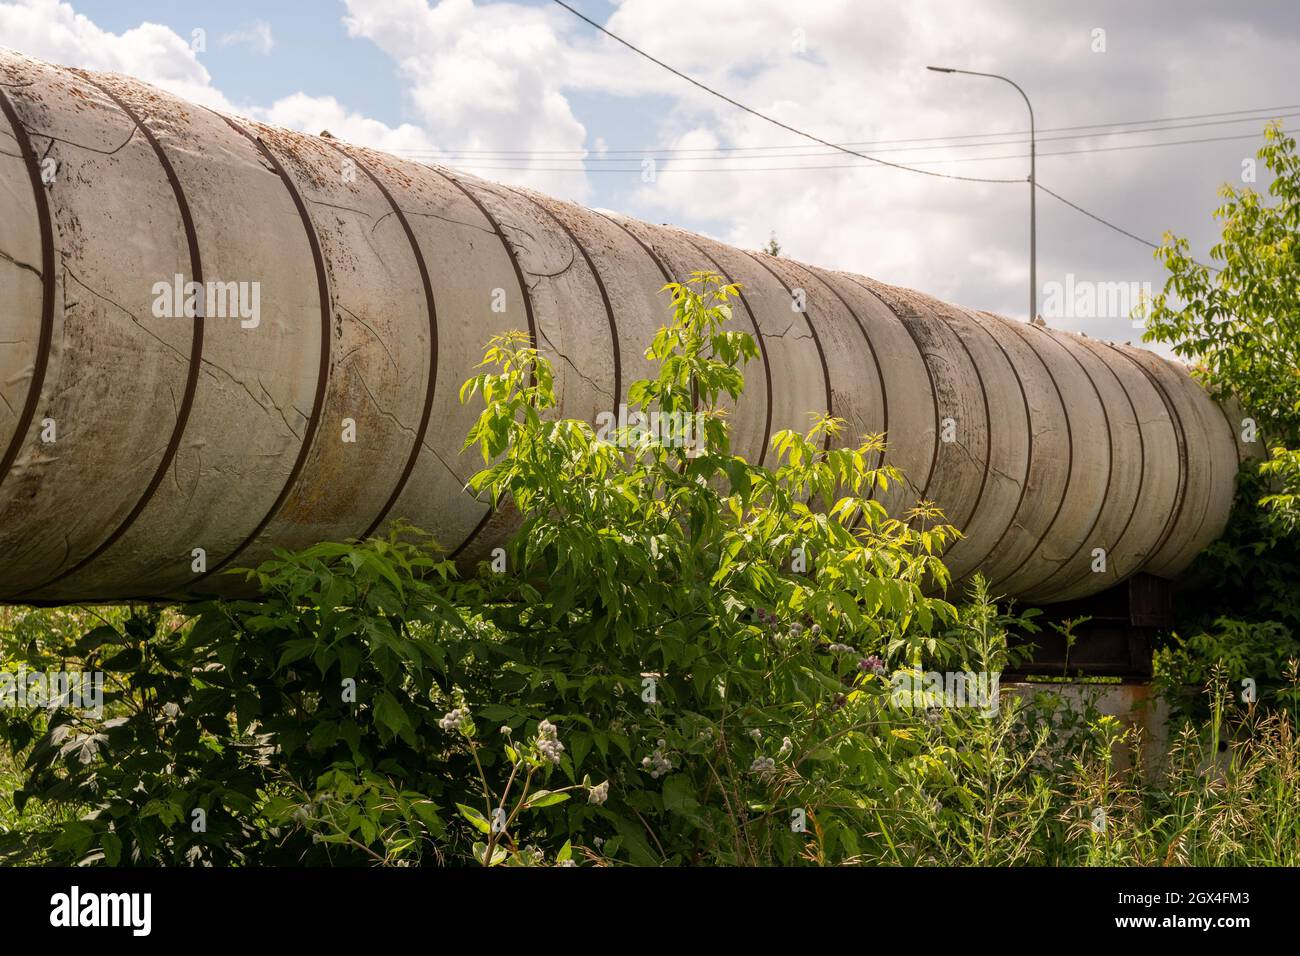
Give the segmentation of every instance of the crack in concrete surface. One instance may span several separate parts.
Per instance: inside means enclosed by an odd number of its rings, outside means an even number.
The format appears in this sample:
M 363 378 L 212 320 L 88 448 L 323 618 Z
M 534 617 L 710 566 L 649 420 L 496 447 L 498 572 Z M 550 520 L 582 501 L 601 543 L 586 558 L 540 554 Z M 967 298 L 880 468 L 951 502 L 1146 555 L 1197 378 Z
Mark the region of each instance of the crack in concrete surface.
M 0 248 L 0 259 L 8 262 L 21 269 L 31 272 L 38 277 L 43 277 L 41 270 L 32 265 L 17 259 Z
M 110 150 L 101 149 L 61 138 L 35 128 L 24 122 L 23 125 L 30 135 L 50 140 L 42 157 L 47 156 L 54 142 L 62 143 L 71 147 L 106 156 L 111 156 L 122 150 L 132 141 L 138 128 L 133 124 L 130 132 L 125 140 L 116 147 Z

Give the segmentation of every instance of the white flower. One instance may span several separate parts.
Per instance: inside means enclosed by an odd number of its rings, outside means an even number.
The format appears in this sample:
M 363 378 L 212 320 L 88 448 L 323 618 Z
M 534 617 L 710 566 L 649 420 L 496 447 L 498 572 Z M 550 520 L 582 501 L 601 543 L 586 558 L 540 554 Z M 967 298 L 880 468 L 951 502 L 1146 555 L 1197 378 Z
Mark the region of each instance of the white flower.
M 565 747 L 558 739 L 557 726 L 544 718 L 538 725 L 538 734 L 535 743 L 543 758 L 556 765 L 560 763 Z
M 665 775 L 673 769 L 671 763 L 663 753 L 664 741 L 660 739 L 659 743 L 660 747 L 655 750 L 651 756 L 643 758 L 641 763 L 643 768 L 649 769 L 652 779 L 658 779 L 661 775 Z
M 469 719 L 469 711 L 468 707 L 457 707 L 446 713 L 439 721 L 439 726 L 445 731 L 449 732 L 458 729 L 463 729 L 464 725 L 468 723 Z
M 589 803 L 597 806 L 602 805 L 606 802 L 609 790 L 609 782 L 605 781 L 598 785 L 591 788 L 589 792 Z

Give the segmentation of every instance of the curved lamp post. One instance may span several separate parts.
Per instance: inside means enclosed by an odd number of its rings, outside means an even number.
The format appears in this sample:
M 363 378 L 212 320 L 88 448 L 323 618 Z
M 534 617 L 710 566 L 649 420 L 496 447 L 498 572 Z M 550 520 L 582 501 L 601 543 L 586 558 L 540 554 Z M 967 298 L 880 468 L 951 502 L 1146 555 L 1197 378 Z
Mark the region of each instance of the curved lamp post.
M 998 79 L 1011 85 L 1019 92 L 1028 107 L 1030 120 L 1031 145 L 1029 182 L 1031 191 L 1030 216 L 1030 302 L 1029 321 L 1033 321 L 1037 315 L 1036 246 L 1036 187 L 1035 170 L 1036 152 L 1032 104 L 1022 88 L 1012 80 L 1002 75 L 944 67 L 928 66 L 927 70 L 952 74 L 961 74 Z

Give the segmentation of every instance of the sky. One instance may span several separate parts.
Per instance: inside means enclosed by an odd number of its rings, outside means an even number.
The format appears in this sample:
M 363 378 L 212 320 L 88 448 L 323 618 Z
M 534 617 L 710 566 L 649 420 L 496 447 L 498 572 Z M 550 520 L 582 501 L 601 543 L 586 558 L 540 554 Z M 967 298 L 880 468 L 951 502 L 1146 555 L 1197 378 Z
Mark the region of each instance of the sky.
M 1204 261 L 1219 233 L 1212 217 L 1222 183 L 1240 187 L 1270 115 L 1292 130 L 1300 111 L 1300 5 L 1287 3 L 1166 2 L 868 2 L 864 0 L 569 0 L 584 15 L 684 73 L 783 123 L 889 161 L 949 175 L 1014 180 L 996 183 L 961 181 L 894 169 L 819 147 L 702 91 L 611 40 L 549 0 L 318 0 L 179 4 L 146 0 L 0 0 L 0 45 L 65 65 L 130 74 L 206 105 L 308 132 L 320 132 L 652 221 L 677 224 L 753 250 L 775 235 L 784 255 L 906 286 L 964 305 L 1024 319 L 1029 301 L 1028 112 L 1017 90 L 995 79 L 928 72 L 928 64 L 1006 75 L 1024 88 L 1036 116 L 1039 183 L 1134 234 L 1157 243 L 1166 231 L 1186 237 Z M 1126 309 L 1068 304 L 1059 293 L 1099 283 L 1163 285 L 1163 271 L 1150 249 L 1039 193 L 1037 215 L 1038 305 L 1050 325 L 1118 341 L 1138 339 Z M 1254 188 L 1267 188 L 1268 174 L 1260 163 Z

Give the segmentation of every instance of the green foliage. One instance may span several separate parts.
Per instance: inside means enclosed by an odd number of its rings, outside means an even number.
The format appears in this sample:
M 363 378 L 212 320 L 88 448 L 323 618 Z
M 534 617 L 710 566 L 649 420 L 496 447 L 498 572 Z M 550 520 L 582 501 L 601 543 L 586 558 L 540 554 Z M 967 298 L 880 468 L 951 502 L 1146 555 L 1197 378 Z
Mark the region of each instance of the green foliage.
M 1252 621 L 1220 617 L 1207 629 L 1198 631 L 1185 638 L 1176 637 L 1169 646 L 1156 650 L 1155 661 L 1157 682 L 1177 715 L 1190 714 L 1201 716 L 1206 713 L 1201 690 L 1217 672 L 1239 691 L 1248 680 L 1262 703 L 1288 703 L 1289 690 L 1284 678 L 1289 662 L 1300 659 L 1300 644 L 1285 625 L 1277 621 Z
M 467 383 L 463 396 L 481 393 L 488 404 L 470 437 L 491 464 L 471 481 L 471 488 L 514 506 L 523 523 L 507 549 L 507 572 L 484 577 L 484 618 L 502 638 L 491 646 L 497 678 L 489 694 L 514 697 L 492 719 L 544 710 L 569 733 L 565 772 L 612 781 L 608 805 L 574 810 L 570 821 L 603 821 L 616 848 L 634 862 L 761 862 L 795 859 L 800 842 L 791 835 L 788 814 L 809 801 L 801 789 L 776 800 L 759 767 L 783 747 L 787 759 L 845 760 L 855 756 L 823 743 L 847 734 L 871 685 L 856 665 L 874 650 L 913 654 L 936 644 L 935 628 L 956 617 L 951 604 L 923 594 L 923 586 L 947 582 L 938 553 L 954 534 L 948 526 L 918 527 L 890 518 L 870 494 L 900 477 L 890 468 L 869 468 L 881 440 L 825 451 L 844 423 L 819 417 L 804 435 L 784 430 L 771 440 L 777 467 L 762 469 L 730 454 L 728 428 L 719 402 L 739 397 L 744 382 L 737 365 L 757 354 L 752 338 L 724 327 L 736 289 L 699 274 L 687 285 L 672 284 L 673 323 L 660 331 L 647 351 L 660 373 L 628 390 L 633 412 L 704 416 L 704 447 L 685 449 L 644 428 L 601 442 L 587 423 L 544 419 L 551 402 L 544 361 L 517 336 L 496 340 L 487 357 L 492 368 Z M 822 821 L 834 840 L 839 828 L 829 810 Z
M 1293 635 L 1300 634 L 1300 539 L 1258 504 L 1265 477 L 1245 471 L 1240 475 L 1236 501 L 1222 537 L 1207 548 L 1176 583 L 1175 604 L 1179 617 L 1179 629 L 1187 633 L 1212 627 L 1219 617 L 1262 622 L 1277 622 Z
M 1260 473 L 1273 479 L 1273 488 L 1260 499 L 1260 504 L 1276 517 L 1277 522 L 1290 534 L 1300 533 L 1300 450 L 1279 446 L 1271 447 L 1269 459 L 1259 465 Z
M 1178 355 L 1194 365 L 1196 373 L 1218 399 L 1236 399 L 1257 422 L 1260 438 L 1270 446 L 1267 460 L 1243 466 L 1235 508 L 1223 537 L 1204 552 L 1178 585 L 1179 622 L 1173 647 L 1158 656 L 1162 682 L 1179 706 L 1205 711 L 1191 704 L 1214 663 L 1223 662 L 1235 678 L 1281 683 L 1285 658 L 1294 654 L 1300 619 L 1300 348 L 1300 163 L 1295 140 L 1274 123 L 1265 130 L 1265 145 L 1258 151 L 1272 178 L 1265 196 L 1252 189 L 1224 185 L 1215 217 L 1222 225 L 1221 240 L 1210 252 L 1219 269 L 1193 261 L 1187 240 L 1168 237 L 1157 255 L 1169 272 L 1164 290 L 1154 300 L 1144 338 L 1170 344 Z
M 434 750 L 416 731 L 437 724 L 432 663 L 439 659 L 436 585 L 445 566 L 409 546 L 390 540 L 357 545 L 322 545 L 266 563 L 256 572 L 267 601 L 216 603 L 195 608 L 190 619 L 145 610 L 129 617 L 122 628 L 101 626 L 62 651 L 80 654 L 87 669 L 103 668 L 111 678 L 102 719 L 75 708 L 52 710 L 26 761 L 27 778 L 14 800 L 20 811 L 28 800 L 74 802 L 88 809 L 79 824 L 61 833 L 54 847 L 68 862 L 97 858 L 113 863 L 340 862 L 329 843 L 284 841 L 260 819 L 272 798 L 344 765 L 401 780 L 405 786 L 436 795 L 441 785 L 429 765 Z M 356 681 L 356 703 L 346 701 L 347 681 Z
M 671 291 L 673 318 L 646 350 L 658 374 L 631 387 L 628 402 L 649 420 L 602 440 L 586 422 L 555 419 L 550 365 L 519 333 L 495 339 L 462 398 L 484 402 L 467 442 L 485 462 L 469 487 L 518 521 L 504 557 L 464 574 L 413 528 L 397 527 L 385 538 L 281 553 L 252 572 L 261 601 L 218 601 L 177 611 L 135 608 L 92 621 L 25 615 L 3 635 L 6 659 L 41 667 L 70 662 L 109 673 L 103 714 L 67 709 L 14 713 L 2 724 L 11 752 L 26 757 L 13 807 L 27 822 L 7 833 L 9 859 L 108 864 L 558 865 L 1161 862 L 1176 837 L 1185 860 L 1203 860 L 1206 840 L 1230 831 L 1236 844 L 1221 860 L 1295 862 L 1274 837 L 1295 835 L 1292 796 L 1278 797 L 1297 777 L 1294 739 L 1284 718 L 1243 761 L 1245 779 L 1226 803 L 1202 779 L 1185 778 L 1187 825 L 1210 819 L 1220 830 L 1171 831 L 1163 796 L 1137 793 L 1110 766 L 1123 731 L 1091 714 L 1068 720 L 1036 699 L 994 696 L 981 707 L 898 700 L 898 676 L 936 667 L 988 678 L 1004 669 L 1008 624 L 978 579 L 960 609 L 939 596 L 949 581 L 940 554 L 956 533 L 925 503 L 899 521 L 873 498 L 900 478 L 891 468 L 872 468 L 883 439 L 872 435 L 836 448 L 845 424 L 827 416 L 772 437 L 773 468 L 756 467 L 731 453 L 726 409 L 741 395 L 754 340 L 726 326 L 736 289 L 705 273 Z M 654 417 L 703 416 L 702 443 L 686 447 Z M 1125 819 L 1127 838 L 1100 842 L 1087 823 L 1098 806 Z M 1269 844 L 1234 829 L 1241 818 L 1264 828 Z
M 494 340 L 461 396 L 485 403 L 466 445 L 479 447 L 486 466 L 469 485 L 521 519 L 503 572 L 462 579 L 407 528 L 362 544 L 325 544 L 266 562 L 252 574 L 265 599 L 199 606 L 192 621 L 163 627 L 157 614 L 130 618 L 125 629 L 100 629 L 81 649 L 116 675 L 107 722 L 70 711 L 56 712 L 32 748 L 19 802 L 74 800 L 91 810 L 55 844 L 66 859 L 138 862 L 365 862 L 419 857 L 424 845 L 451 860 L 520 861 L 529 840 L 562 845 L 588 831 L 604 835 L 605 856 L 642 863 L 793 860 L 802 848 L 760 772 L 765 753 L 820 762 L 847 759 L 860 697 L 884 695 L 883 683 L 857 666 L 872 651 L 913 657 L 939 647 L 937 630 L 955 618 L 954 607 L 922 590 L 948 580 L 938 554 L 955 533 L 926 509 L 911 522 L 892 519 L 870 495 L 900 478 L 891 468 L 871 469 L 881 439 L 826 450 L 844 423 L 821 416 L 804 435 L 784 430 L 771 440 L 777 467 L 760 469 L 731 454 L 723 401 L 735 402 L 744 387 L 739 365 L 757 355 L 753 338 L 725 327 L 736 288 L 699 274 L 688 285 L 671 285 L 673 318 L 646 350 L 659 375 L 631 386 L 628 400 L 640 413 L 703 416 L 703 447 L 685 448 L 650 429 L 626 430 L 604 442 L 587 423 L 546 417 L 555 402 L 549 364 L 517 333 Z M 461 711 L 525 735 L 564 732 L 555 759 L 481 745 L 456 714 Z M 504 835 L 478 831 L 516 793 Z M 576 786 L 602 798 L 559 803 Z M 829 810 L 821 823 L 832 844 L 839 838 Z
M 1168 236 L 1157 255 L 1169 272 L 1164 289 L 1153 300 L 1144 339 L 1168 343 L 1179 356 L 1190 362 L 1218 398 L 1236 397 L 1256 420 L 1271 449 L 1271 460 L 1263 467 L 1280 485 L 1265 501 L 1288 527 L 1295 527 L 1300 475 L 1300 280 L 1300 161 L 1295 140 L 1274 123 L 1265 129 L 1265 143 L 1258 155 L 1273 177 L 1267 191 L 1272 203 L 1254 189 L 1223 186 L 1219 193 L 1225 201 L 1214 213 L 1222 225 L 1222 239 L 1210 252 L 1220 269 L 1201 264 L 1191 257 L 1187 240 Z

